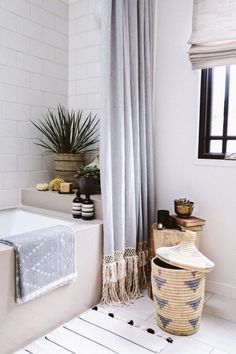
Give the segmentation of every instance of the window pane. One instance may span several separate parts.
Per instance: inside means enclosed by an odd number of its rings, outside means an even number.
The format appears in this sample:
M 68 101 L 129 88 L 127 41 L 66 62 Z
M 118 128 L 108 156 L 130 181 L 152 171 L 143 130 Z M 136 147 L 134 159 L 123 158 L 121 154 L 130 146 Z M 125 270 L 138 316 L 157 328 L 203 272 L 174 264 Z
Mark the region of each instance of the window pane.
M 236 153 L 236 141 L 234 140 L 231 140 L 227 141 L 227 153 Z
M 228 118 L 228 130 L 227 134 L 230 135 L 236 135 L 236 65 L 232 65 L 230 69 L 230 79 L 229 98 Z
M 211 118 L 212 118 L 211 123 L 211 135 L 222 135 L 223 133 L 223 126 L 224 108 L 225 86 L 226 67 L 224 66 L 220 66 L 222 67 L 217 67 L 213 69 L 212 86 L 212 104 L 211 111 L 212 109 Z
M 210 153 L 222 153 L 222 141 L 220 140 L 211 140 L 210 143 Z

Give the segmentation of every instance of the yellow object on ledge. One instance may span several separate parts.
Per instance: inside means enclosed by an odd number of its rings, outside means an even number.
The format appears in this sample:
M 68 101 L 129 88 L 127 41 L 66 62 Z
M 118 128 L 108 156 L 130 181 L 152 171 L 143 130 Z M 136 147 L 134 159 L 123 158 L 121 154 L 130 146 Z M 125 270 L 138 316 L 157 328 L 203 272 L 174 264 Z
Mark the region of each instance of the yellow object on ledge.
M 72 183 L 68 182 L 63 182 L 65 183 L 61 183 L 60 186 L 60 193 L 71 193 L 72 191 Z
M 52 180 L 49 184 L 49 186 L 50 190 L 55 191 L 59 191 L 60 189 L 61 182 L 62 183 L 64 183 L 64 180 L 59 178 L 56 178 Z

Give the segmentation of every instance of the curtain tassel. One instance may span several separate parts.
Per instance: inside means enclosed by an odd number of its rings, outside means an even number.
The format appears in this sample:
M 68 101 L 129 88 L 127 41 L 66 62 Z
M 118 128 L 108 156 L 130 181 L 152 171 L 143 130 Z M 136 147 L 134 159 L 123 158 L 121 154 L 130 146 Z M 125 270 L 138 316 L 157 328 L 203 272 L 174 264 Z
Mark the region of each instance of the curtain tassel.
M 118 279 L 117 286 L 117 292 L 119 299 L 122 303 L 129 303 L 129 297 L 126 290 L 126 264 L 124 258 L 123 260 L 117 261 L 117 281 Z
M 125 257 L 127 274 L 126 277 L 126 287 L 128 295 L 131 298 L 136 298 L 142 295 L 141 294 L 141 293 L 139 285 L 138 266 L 138 256 L 134 255 L 135 256 L 131 256 Z
M 119 303 L 119 298 L 117 294 L 116 287 L 117 283 L 116 264 L 115 262 L 107 264 L 103 264 L 103 280 L 102 297 L 101 302 L 102 304 L 106 304 Z

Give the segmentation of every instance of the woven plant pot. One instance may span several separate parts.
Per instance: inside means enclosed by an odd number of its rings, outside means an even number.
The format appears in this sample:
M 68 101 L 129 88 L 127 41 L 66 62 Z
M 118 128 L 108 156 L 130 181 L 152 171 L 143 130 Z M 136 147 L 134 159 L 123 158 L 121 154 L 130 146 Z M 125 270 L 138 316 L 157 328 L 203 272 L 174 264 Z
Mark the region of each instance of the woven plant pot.
M 64 181 L 69 182 L 73 182 L 75 181 L 75 177 L 76 172 L 79 167 L 84 166 L 85 162 L 84 155 L 82 154 L 54 154 L 54 158 L 55 166 L 54 164 L 55 173 L 55 177 L 64 179 Z
M 153 294 L 156 310 L 156 320 L 160 328 L 172 334 L 183 336 L 191 335 L 198 331 L 204 300 L 205 278 L 205 273 L 200 271 L 193 271 L 182 269 L 166 263 L 157 257 L 152 260 L 152 284 Z

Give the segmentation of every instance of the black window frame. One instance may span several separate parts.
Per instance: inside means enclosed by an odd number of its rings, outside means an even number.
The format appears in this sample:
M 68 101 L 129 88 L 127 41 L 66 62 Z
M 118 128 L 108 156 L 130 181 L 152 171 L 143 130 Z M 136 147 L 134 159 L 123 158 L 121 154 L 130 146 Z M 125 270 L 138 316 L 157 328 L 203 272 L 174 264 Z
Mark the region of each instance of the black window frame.
M 230 84 L 230 66 L 226 66 L 225 91 L 224 108 L 223 127 L 223 131 L 222 135 L 211 135 L 211 116 L 212 102 L 213 68 L 202 69 L 201 74 L 200 104 L 200 115 L 199 134 L 198 157 L 200 159 L 230 159 L 230 154 L 228 157 L 226 154 L 227 140 L 236 140 L 236 136 L 231 135 L 227 135 L 228 119 L 229 92 Z M 222 140 L 222 153 L 210 153 L 210 140 Z M 232 159 L 236 159 L 233 156 Z

